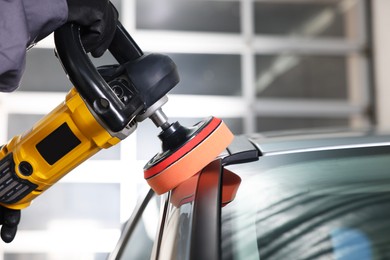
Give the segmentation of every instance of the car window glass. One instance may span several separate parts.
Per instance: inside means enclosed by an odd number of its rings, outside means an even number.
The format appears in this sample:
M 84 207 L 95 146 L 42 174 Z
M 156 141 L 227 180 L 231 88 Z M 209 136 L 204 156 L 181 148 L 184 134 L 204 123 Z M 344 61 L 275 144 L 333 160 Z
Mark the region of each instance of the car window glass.
M 136 0 L 136 25 L 137 29 L 156 30 L 188 31 L 209 32 L 240 33 L 240 6 L 238 1 L 199 1 L 189 0 L 185 1 L 175 0 L 161 0 L 157 1 L 151 0 Z
M 170 197 L 165 220 L 164 232 L 161 241 L 159 256 L 160 259 L 189 259 L 191 241 L 190 240 L 192 236 L 192 222 L 194 215 L 194 209 L 193 211 L 195 196 L 195 192 L 198 184 L 199 174 L 196 174 L 182 183 L 170 192 Z
M 286 35 L 292 37 L 324 37 L 347 38 L 353 38 L 348 34 L 347 25 L 347 16 L 351 13 L 347 12 L 353 10 L 359 5 L 359 1 L 344 1 L 340 0 L 338 1 L 255 1 L 254 6 L 255 15 L 254 28 L 256 34 L 264 35 Z M 354 32 L 354 28 L 349 28 Z
M 390 179 L 389 171 L 390 148 L 376 147 L 372 148 L 311 152 L 284 155 L 264 156 L 257 162 L 227 167 L 243 179 L 234 201 L 222 208 L 222 251 L 223 259 L 372 259 L 387 259 L 389 255 L 388 245 L 390 241 Z
M 242 96 L 241 77 L 241 59 L 240 55 L 228 54 L 202 54 L 180 53 L 168 53 L 177 66 L 178 72 L 180 76 L 180 81 L 177 86 L 170 91 L 170 94 L 203 95 L 232 96 Z
M 119 259 L 126 259 L 149 260 L 152 254 L 153 244 L 155 240 L 159 219 L 160 213 L 160 200 L 158 196 L 153 196 L 144 210 L 141 217 L 136 220 L 137 221 L 135 227 L 132 232 L 129 239 L 125 242 L 126 244 L 123 253 Z
M 347 127 L 350 121 L 348 117 L 333 118 L 323 117 L 310 117 L 300 116 L 295 117 L 275 116 L 258 116 L 256 123 L 256 132 L 275 131 L 282 130 L 305 129 L 314 128 Z
M 291 54 L 275 55 L 256 55 L 256 95 L 260 98 L 283 98 L 328 99 L 332 99 L 343 100 L 348 98 L 348 90 L 349 84 L 347 76 L 348 63 L 352 58 L 343 56 L 303 55 Z

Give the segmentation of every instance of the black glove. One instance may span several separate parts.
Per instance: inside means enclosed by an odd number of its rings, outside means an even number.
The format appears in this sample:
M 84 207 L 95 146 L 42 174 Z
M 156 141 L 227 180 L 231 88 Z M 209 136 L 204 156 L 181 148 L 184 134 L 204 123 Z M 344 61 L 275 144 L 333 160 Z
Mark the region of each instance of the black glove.
M 8 243 L 12 242 L 15 236 L 17 231 L 17 227 L 20 221 L 21 214 L 20 210 L 15 210 L 0 206 L 0 225 L 2 225 L 1 230 L 1 237 L 4 242 Z
M 68 22 L 79 24 L 81 27 L 81 39 L 86 52 L 91 52 L 93 57 L 100 57 L 108 48 L 114 36 L 118 18 L 118 12 L 108 0 L 67 0 L 68 8 Z

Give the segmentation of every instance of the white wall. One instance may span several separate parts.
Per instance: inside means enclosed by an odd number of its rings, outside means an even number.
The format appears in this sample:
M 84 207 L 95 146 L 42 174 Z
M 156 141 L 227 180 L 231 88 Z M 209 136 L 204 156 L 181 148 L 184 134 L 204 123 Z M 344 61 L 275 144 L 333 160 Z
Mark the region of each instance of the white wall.
M 372 0 L 373 10 L 373 33 L 374 37 L 373 42 L 374 46 L 374 65 L 375 70 L 374 74 L 376 85 L 376 98 L 377 106 L 376 104 L 378 125 L 381 127 L 390 127 L 390 0 Z

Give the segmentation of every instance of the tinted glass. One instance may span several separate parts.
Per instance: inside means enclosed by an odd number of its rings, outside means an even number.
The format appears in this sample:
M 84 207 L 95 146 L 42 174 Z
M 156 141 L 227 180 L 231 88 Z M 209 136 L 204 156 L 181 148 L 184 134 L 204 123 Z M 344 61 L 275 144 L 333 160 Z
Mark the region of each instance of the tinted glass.
M 357 21 L 356 14 L 356 7 L 363 1 L 328 1 L 328 4 L 324 1 L 290 1 L 290 4 L 286 1 L 280 1 L 277 3 L 272 3 L 272 1 L 264 2 L 259 1 L 254 3 L 254 10 L 255 18 L 254 22 L 256 34 L 264 34 L 290 36 L 307 37 L 335 37 L 346 38 L 352 36 L 356 36 Z
M 300 98 L 304 98 L 308 99 L 312 98 L 333 99 L 347 99 L 348 78 L 346 57 L 340 56 L 324 56 L 292 55 L 282 54 L 280 55 L 256 55 L 256 92 L 258 97 Z
M 126 259 L 149 260 L 151 256 L 153 245 L 156 235 L 159 217 L 160 205 L 159 199 L 155 196 L 153 196 L 142 213 L 142 216 L 136 220 L 135 228 L 131 233 L 129 240 L 125 241 L 125 245 L 124 250 L 119 259 Z
M 196 31 L 238 33 L 240 30 L 240 19 L 239 17 L 240 9 L 238 1 L 199 1 L 189 0 L 185 1 L 177 0 L 161 0 L 157 1 L 151 0 L 136 0 L 136 22 L 137 28 L 142 29 L 173 30 Z
M 229 95 L 227 96 L 241 95 L 241 59 L 239 55 L 207 54 L 168 54 L 173 60 L 176 63 L 180 77 L 180 83 L 169 93 L 176 94 L 214 95 Z
M 199 181 L 199 174 L 195 174 L 195 175 L 181 183 L 181 184 L 171 191 L 169 195 L 169 199 L 165 216 L 165 224 L 160 245 L 159 246 L 159 259 L 190 259 L 191 242 L 194 213 L 194 203 L 196 191 Z
M 236 198 L 222 209 L 222 250 L 224 259 L 385 259 L 389 256 L 390 230 L 390 176 L 388 172 L 390 156 L 390 147 L 359 148 L 357 149 L 311 152 L 260 157 L 258 162 L 226 167 L 242 177 L 242 182 L 238 190 Z
M 258 132 L 278 130 L 304 129 L 312 128 L 333 127 L 345 127 L 349 125 L 349 119 L 345 118 L 316 118 L 294 117 L 257 117 L 257 124 L 256 131 Z

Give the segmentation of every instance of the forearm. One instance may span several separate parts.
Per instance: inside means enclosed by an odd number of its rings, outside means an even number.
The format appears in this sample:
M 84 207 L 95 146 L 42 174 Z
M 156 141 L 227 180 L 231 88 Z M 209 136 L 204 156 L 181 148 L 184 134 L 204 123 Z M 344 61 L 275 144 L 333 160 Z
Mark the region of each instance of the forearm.
M 68 15 L 68 9 L 66 0 L 22 0 L 26 16 L 26 24 L 28 25 L 29 39 L 28 45 L 34 41 L 38 41 L 44 38 L 67 21 Z
M 61 25 L 66 22 L 68 13 L 66 0 L 14 0 L 12 1 L 1 1 L 0 8 L 0 91 L 5 92 L 10 92 L 16 89 L 23 73 L 25 65 L 26 48 L 32 43 L 40 40 L 45 37 Z

